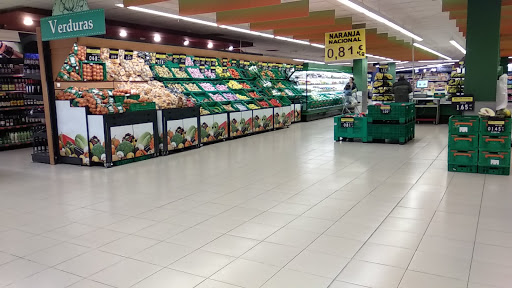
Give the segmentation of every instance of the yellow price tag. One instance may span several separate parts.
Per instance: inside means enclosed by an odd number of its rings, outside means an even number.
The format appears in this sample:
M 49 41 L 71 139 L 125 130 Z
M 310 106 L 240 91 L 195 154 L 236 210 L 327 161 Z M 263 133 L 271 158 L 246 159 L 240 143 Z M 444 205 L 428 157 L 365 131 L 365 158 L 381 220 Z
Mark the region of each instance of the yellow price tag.
M 353 30 L 325 33 L 325 61 L 328 62 L 353 59 L 362 59 L 366 58 L 366 40 L 365 29 L 355 29 Z
M 505 123 L 505 121 L 488 121 L 488 124 L 493 125 L 504 125 Z
M 473 97 L 452 97 L 452 102 L 473 102 Z

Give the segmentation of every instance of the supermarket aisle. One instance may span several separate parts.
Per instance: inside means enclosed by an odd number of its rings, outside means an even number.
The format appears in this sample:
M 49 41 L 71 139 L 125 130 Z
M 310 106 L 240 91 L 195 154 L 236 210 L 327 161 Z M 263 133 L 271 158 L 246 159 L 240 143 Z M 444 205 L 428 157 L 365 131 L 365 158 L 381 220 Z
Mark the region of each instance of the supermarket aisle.
M 147 288 L 172 287 L 226 288 L 243 287 L 343 288 L 382 287 L 425 288 L 436 287 L 507 288 L 512 282 L 512 272 L 511 177 L 447 173 L 446 168 L 447 126 L 417 125 L 417 138 L 406 146 L 380 144 L 336 143 L 332 142 L 332 119 L 296 124 L 288 129 L 204 147 L 198 150 L 106 170 L 59 165 L 54 167 L 30 163 L 24 151 L 0 152 L 0 287 L 61 287 L 84 288 L 128 287 Z

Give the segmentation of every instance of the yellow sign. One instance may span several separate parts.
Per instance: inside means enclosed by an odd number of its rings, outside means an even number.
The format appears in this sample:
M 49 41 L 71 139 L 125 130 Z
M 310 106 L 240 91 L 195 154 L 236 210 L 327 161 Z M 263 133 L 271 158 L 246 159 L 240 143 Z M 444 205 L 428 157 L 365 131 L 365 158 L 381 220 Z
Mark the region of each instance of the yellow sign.
M 473 102 L 473 97 L 452 97 L 452 102 Z
M 505 121 L 488 121 L 488 124 L 493 125 L 504 125 L 505 123 Z
M 354 122 L 354 118 L 341 118 L 341 122 Z
M 365 29 L 355 29 L 353 30 L 325 33 L 325 62 L 330 62 L 343 60 L 356 59 L 362 59 L 366 58 L 366 44 Z

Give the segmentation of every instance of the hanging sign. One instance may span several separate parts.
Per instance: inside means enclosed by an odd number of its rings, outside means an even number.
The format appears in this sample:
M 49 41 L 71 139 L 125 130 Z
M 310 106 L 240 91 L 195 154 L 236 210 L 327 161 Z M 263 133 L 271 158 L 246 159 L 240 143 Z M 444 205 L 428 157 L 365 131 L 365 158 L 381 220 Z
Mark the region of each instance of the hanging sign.
M 90 10 L 42 18 L 40 21 L 42 40 L 45 41 L 60 39 L 98 35 L 102 35 L 106 33 L 105 18 L 104 9 L 96 9 L 94 10 Z
M 474 97 L 470 96 L 464 96 L 462 97 L 452 97 L 452 106 L 458 111 L 474 111 Z
M 343 60 L 358 59 L 362 59 L 366 58 L 366 44 L 365 29 L 356 29 L 352 30 L 325 33 L 325 61 L 330 62 Z

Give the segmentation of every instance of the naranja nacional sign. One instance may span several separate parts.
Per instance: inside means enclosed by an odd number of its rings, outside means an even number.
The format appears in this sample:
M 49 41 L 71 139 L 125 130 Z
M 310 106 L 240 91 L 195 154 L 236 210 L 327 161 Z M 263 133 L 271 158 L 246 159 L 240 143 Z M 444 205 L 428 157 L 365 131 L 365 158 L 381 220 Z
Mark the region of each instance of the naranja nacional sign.
M 355 29 L 351 30 L 334 32 L 325 33 L 325 61 L 328 62 L 344 60 L 355 59 L 361 59 L 366 58 L 366 44 L 365 29 Z
M 95 10 L 89 10 L 43 18 L 40 20 L 41 28 L 42 40 L 45 41 L 60 39 L 98 35 L 102 35 L 106 33 L 105 18 L 104 9 L 97 9 Z

